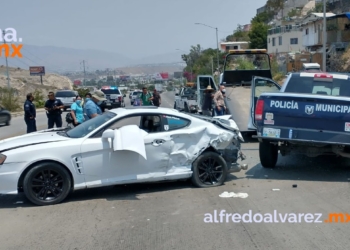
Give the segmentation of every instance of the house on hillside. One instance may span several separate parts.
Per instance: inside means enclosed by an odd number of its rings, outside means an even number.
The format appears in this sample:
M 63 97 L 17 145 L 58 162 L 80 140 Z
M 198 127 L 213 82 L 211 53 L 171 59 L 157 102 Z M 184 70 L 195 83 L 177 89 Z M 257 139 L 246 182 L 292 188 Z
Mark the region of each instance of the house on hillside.
M 248 49 L 249 47 L 249 42 L 245 41 L 237 41 L 233 42 L 224 42 L 220 43 L 220 48 L 221 52 L 228 52 L 229 50 L 240 49 Z
M 302 33 L 299 24 L 296 22 L 281 22 L 280 24 L 268 30 L 267 42 L 268 48 L 268 53 L 273 54 L 284 53 L 288 53 L 294 51 L 300 51 L 304 50 L 302 43 Z
M 347 47 L 347 43 L 350 42 L 350 13 L 345 13 L 336 15 L 332 13 L 326 13 L 327 23 L 327 28 L 326 30 L 327 34 L 327 38 L 326 43 L 329 53 L 335 49 L 344 49 Z M 303 34 L 302 39 L 302 43 L 306 50 L 311 51 L 315 51 L 322 50 L 323 42 L 323 13 L 312 13 L 304 19 L 301 25 Z

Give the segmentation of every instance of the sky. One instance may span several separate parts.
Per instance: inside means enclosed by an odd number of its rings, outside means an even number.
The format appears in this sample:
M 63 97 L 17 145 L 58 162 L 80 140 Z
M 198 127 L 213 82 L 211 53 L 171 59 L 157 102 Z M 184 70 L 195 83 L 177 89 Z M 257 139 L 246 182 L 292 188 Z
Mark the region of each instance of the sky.
M 23 39 L 23 44 L 27 44 L 43 46 L 54 46 L 79 49 L 93 49 L 119 53 L 133 59 L 141 57 L 165 54 L 174 52 L 178 49 L 188 52 L 191 45 L 199 44 L 204 48 L 216 48 L 216 35 L 215 30 L 195 23 L 201 23 L 218 28 L 219 41 L 232 33 L 236 28 L 238 24 L 247 24 L 256 14 L 256 9 L 264 5 L 267 0 L 134 0 L 62 0 L 58 1 L 36 0 L 17 0 L 15 1 L 2 1 L 1 6 L 2 11 L 0 17 L 0 29 L 13 28 L 17 31 L 17 37 Z

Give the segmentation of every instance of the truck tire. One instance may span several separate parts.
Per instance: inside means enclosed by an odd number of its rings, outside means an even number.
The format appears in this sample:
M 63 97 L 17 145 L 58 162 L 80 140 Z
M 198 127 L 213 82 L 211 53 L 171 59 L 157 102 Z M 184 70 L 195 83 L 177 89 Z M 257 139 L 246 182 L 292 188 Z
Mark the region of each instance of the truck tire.
M 261 164 L 264 168 L 274 168 L 276 165 L 278 158 L 278 146 L 270 143 L 269 141 L 264 141 L 259 143 L 259 156 Z

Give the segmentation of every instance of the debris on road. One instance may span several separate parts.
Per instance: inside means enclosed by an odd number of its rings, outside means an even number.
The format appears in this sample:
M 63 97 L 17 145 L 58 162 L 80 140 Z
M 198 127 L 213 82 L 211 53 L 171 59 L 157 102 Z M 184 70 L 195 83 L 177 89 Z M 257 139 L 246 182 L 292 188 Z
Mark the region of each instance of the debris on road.
M 223 192 L 223 193 L 219 195 L 219 197 L 224 198 L 247 198 L 248 196 L 248 194 L 246 193 L 240 193 L 228 192 L 227 191 Z
M 280 189 L 272 189 L 272 191 L 280 191 Z
M 296 188 L 297 186 L 297 184 L 293 184 L 293 188 Z

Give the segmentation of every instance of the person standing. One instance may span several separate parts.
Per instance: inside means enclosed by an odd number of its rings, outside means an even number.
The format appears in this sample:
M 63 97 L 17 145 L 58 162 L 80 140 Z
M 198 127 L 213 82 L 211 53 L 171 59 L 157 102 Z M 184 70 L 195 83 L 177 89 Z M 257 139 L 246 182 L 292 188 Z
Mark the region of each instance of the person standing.
M 213 93 L 214 90 L 209 84 L 205 91 L 203 98 L 202 113 L 207 116 L 212 116 L 212 107 L 214 94 Z
M 215 111 L 217 116 L 221 116 L 225 114 L 226 108 L 224 100 L 224 96 L 226 91 L 225 86 L 222 84 L 220 84 L 220 88 L 219 89 L 215 94 L 213 99 L 215 104 Z
M 153 105 L 159 107 L 161 103 L 161 97 L 159 93 L 156 89 L 154 89 L 153 94 L 153 98 L 152 102 L 153 100 Z
M 56 99 L 54 94 L 53 92 L 49 92 L 48 97 L 50 98 L 46 101 L 45 106 L 45 110 L 47 111 L 48 123 L 48 129 L 50 129 L 54 127 L 55 124 L 57 128 L 63 127 L 62 126 L 62 119 L 61 115 L 62 113 L 61 109 L 65 108 L 61 100 L 60 99 Z
M 141 97 L 140 95 L 141 101 L 141 106 L 152 106 L 152 103 L 153 97 L 151 93 L 149 93 L 146 87 L 143 87 Z
M 33 93 L 28 93 L 26 97 L 26 100 L 24 104 L 24 119 L 27 126 L 27 133 L 37 132 L 36 123 L 36 108 L 34 102 L 33 104 L 34 96 L 31 94 Z
M 82 98 L 78 95 L 77 97 L 76 95 L 75 102 L 71 105 L 70 110 L 71 108 L 71 115 L 73 119 L 73 123 L 74 127 L 75 127 L 84 122 L 84 116 L 83 107 L 81 106 Z
M 107 100 L 105 97 L 105 95 L 102 91 L 98 90 L 96 90 L 93 94 L 89 95 L 92 97 L 90 98 L 87 97 L 85 100 L 84 110 L 84 114 L 86 114 L 86 119 L 84 120 L 88 120 L 93 118 L 97 116 L 102 114 L 102 111 L 100 107 L 99 106 L 100 103 Z

